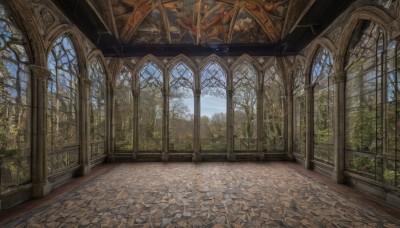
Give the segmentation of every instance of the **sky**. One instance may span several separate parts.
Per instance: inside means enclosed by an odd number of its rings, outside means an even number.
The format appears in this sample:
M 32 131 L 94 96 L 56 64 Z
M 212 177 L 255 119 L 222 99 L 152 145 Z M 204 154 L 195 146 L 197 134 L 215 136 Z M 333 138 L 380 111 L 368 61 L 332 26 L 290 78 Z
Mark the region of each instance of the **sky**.
M 222 113 L 220 112 L 226 113 L 226 99 L 221 98 L 207 95 L 203 95 L 202 97 L 201 95 L 201 116 L 206 116 L 211 117 L 213 114 L 218 113 Z M 183 99 L 186 106 L 187 105 L 188 106 L 191 113 L 194 113 L 194 99 L 192 98 L 186 98 L 188 99 Z

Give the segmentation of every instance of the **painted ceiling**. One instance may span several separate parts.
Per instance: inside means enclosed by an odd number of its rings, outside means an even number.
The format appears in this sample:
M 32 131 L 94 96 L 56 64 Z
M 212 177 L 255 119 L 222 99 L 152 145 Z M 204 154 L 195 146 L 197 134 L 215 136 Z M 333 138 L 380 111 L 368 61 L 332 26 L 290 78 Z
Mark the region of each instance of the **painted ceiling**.
M 114 22 L 114 26 L 117 34 L 124 44 L 184 44 L 207 45 L 217 44 L 270 43 L 275 43 L 280 40 L 284 24 L 289 3 L 289 0 L 110 0 Z

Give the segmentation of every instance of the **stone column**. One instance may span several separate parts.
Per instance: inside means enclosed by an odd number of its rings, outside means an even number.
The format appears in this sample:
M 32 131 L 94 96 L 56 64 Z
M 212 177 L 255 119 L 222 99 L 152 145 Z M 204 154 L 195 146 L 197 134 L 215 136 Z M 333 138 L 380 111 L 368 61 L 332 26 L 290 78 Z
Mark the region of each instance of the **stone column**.
M 258 157 L 260 161 L 264 161 L 265 159 L 263 144 L 263 143 L 265 139 L 263 133 L 263 126 L 264 128 L 263 117 L 263 92 L 264 92 L 262 86 L 258 86 L 257 93 L 257 130 L 256 128 L 257 134 L 257 147 Z
M 110 83 L 105 84 L 107 85 L 106 92 L 107 90 L 106 97 L 106 145 L 106 149 L 108 156 L 108 160 L 112 162 L 116 161 L 115 160 L 115 156 L 113 146 L 113 135 L 112 131 L 113 127 L 113 106 L 114 105 L 113 98 L 113 91 L 112 84 Z
M 91 81 L 86 79 L 81 79 L 82 85 L 80 88 L 80 116 L 79 120 L 80 126 L 80 132 L 79 136 L 80 140 L 80 175 L 84 176 L 90 173 L 90 157 L 91 157 L 89 149 L 89 145 L 90 141 L 89 136 L 90 119 L 89 115 L 90 115 L 88 110 L 90 105 L 88 104 L 89 98 L 89 94 L 91 83 Z
M 163 94 L 163 140 L 162 145 L 163 143 L 162 160 L 164 162 L 168 161 L 169 135 L 169 102 L 168 93 L 166 89 L 164 88 L 162 92 Z
M 115 138 L 114 121 L 114 117 L 115 115 L 114 110 L 115 112 L 114 107 L 115 103 L 114 102 L 114 90 L 113 85 L 109 85 L 110 93 L 108 94 L 109 102 L 108 109 L 109 107 L 109 138 L 108 136 L 109 144 L 109 150 L 110 148 L 109 155 L 109 161 L 114 162 L 115 162 L 115 153 L 114 142 Z
M 289 160 L 294 160 L 293 152 L 294 144 L 294 100 L 293 93 L 294 92 L 290 91 L 290 95 L 287 98 L 287 122 L 286 120 L 287 126 L 287 140 L 288 138 L 287 145 L 287 151 Z
M 200 123 L 201 119 L 200 114 L 200 105 L 201 91 L 198 89 L 197 88 L 194 92 L 194 138 L 193 145 L 194 153 L 193 151 L 192 161 L 197 162 L 197 161 L 201 161 L 200 148 L 201 147 L 200 142 Z
M 51 71 L 44 67 L 35 65 L 30 66 L 32 77 L 32 141 L 32 183 L 33 181 L 32 197 L 42 197 L 50 193 L 52 187 L 47 178 L 47 173 L 48 169 L 47 164 L 47 97 L 47 80 L 50 80 Z
M 334 125 L 334 169 L 332 176 L 333 180 L 338 183 L 344 183 L 344 174 L 345 160 L 344 156 L 345 156 L 344 152 L 345 146 L 345 80 L 346 76 L 344 72 L 340 72 L 334 75 L 334 83 L 336 94 L 335 104 L 334 109 L 335 110 Z
M 236 161 L 236 157 L 234 153 L 234 119 L 233 100 L 233 92 L 232 90 L 228 90 L 227 93 L 227 157 L 228 161 Z
M 132 128 L 133 134 L 133 147 L 132 160 L 136 160 L 138 151 L 139 151 L 139 134 L 138 136 L 139 129 L 138 124 L 139 126 L 139 119 L 138 115 L 139 109 L 139 93 L 137 89 L 135 89 L 132 91 L 133 97 L 133 130 Z
M 307 169 L 311 169 L 311 161 L 313 141 L 313 125 L 314 127 L 313 120 L 313 86 L 311 85 L 307 85 L 306 87 L 305 85 L 306 99 L 306 151 L 305 162 L 304 164 Z

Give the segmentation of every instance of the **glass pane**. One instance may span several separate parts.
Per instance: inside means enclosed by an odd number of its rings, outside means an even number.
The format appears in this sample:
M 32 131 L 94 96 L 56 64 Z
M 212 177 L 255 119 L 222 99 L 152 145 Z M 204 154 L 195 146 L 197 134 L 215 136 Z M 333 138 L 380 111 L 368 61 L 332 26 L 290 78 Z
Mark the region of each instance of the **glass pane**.
M 106 125 L 106 75 L 103 67 L 99 59 L 95 58 L 91 62 L 89 66 L 89 78 L 91 82 L 90 92 L 89 97 L 89 103 L 90 125 L 90 140 L 89 149 L 90 157 L 94 158 L 101 155 L 105 153 L 104 147 L 105 143 Z
M 180 62 L 172 69 L 170 74 L 169 91 L 169 151 L 192 151 L 193 149 L 194 116 L 194 98 L 193 94 L 194 84 L 194 73 L 187 64 Z
M 77 123 L 79 112 L 79 95 L 78 70 L 77 59 L 75 51 L 71 41 L 68 36 L 65 35 L 58 38 L 54 43 L 48 57 L 48 67 L 52 73 L 51 78 L 48 82 L 47 95 L 48 93 L 48 139 L 47 146 L 49 155 L 48 160 L 49 169 L 50 173 L 64 169 L 72 165 L 78 164 L 79 148 Z
M 317 51 L 313 62 L 312 71 L 312 76 L 313 82 L 317 84 L 314 89 L 314 139 L 313 155 L 314 159 L 326 162 L 333 165 L 333 123 L 334 125 L 333 116 L 334 93 L 332 80 L 333 68 L 332 54 L 325 48 L 320 47 Z
M 226 102 L 227 104 L 226 93 L 227 85 L 226 78 L 226 74 L 218 63 L 214 62 L 210 62 L 201 73 L 201 119 L 200 128 L 201 151 L 223 151 L 227 149 L 226 137 L 227 125 Z
M 133 150 L 133 99 L 132 88 L 131 84 L 133 79 L 133 74 L 127 67 L 123 67 L 117 78 L 114 91 L 114 106 L 115 113 L 114 121 L 115 141 L 114 139 L 115 146 L 115 150 Z
M 284 106 L 286 102 L 285 92 L 281 76 L 278 73 L 275 66 L 270 66 L 266 71 L 264 78 L 264 101 L 263 126 L 264 142 L 263 149 L 270 152 L 275 151 L 284 151 L 284 141 L 283 137 L 284 131 L 284 115 L 285 110 Z
M 160 68 L 153 62 L 147 62 L 141 69 L 139 73 L 140 86 L 139 99 L 139 112 L 138 116 L 139 130 L 138 134 L 139 136 L 139 151 L 161 151 L 162 147 L 162 132 L 163 98 L 162 94 L 163 84 L 163 74 Z
M 31 178 L 30 126 L 31 111 L 30 94 L 30 72 L 28 58 L 25 48 L 24 43 L 26 43 L 19 29 L 12 23 L 13 19 L 7 10 L 0 3 L 0 102 L 0 156 L 2 159 L 0 193 L 30 182 Z
M 233 87 L 234 91 L 233 98 L 234 120 L 234 150 L 239 151 L 253 151 L 257 150 L 257 135 L 256 131 L 257 121 L 257 112 L 256 108 L 257 104 L 257 95 L 256 91 L 257 79 L 257 75 L 253 66 L 249 63 L 245 61 L 236 68 L 233 77 Z

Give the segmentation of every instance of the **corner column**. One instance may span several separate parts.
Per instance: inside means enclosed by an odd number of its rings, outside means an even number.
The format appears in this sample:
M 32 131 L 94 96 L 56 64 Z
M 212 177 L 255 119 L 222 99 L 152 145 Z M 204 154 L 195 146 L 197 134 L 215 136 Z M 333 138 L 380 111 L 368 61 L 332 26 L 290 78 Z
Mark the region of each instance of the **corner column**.
M 263 126 L 264 128 L 263 119 L 263 112 L 264 114 L 263 105 L 263 90 L 262 86 L 258 86 L 257 95 L 257 130 L 257 146 L 258 158 L 260 161 L 264 161 L 265 159 L 265 157 L 263 149 L 263 143 L 265 139 L 265 135 L 263 135 Z M 262 71 L 262 75 L 264 75 L 263 73 Z
M 163 96 L 163 140 L 162 145 L 163 143 L 162 157 L 162 161 L 166 162 L 168 161 L 169 133 L 169 102 L 168 93 L 166 89 L 164 88 L 162 92 Z
M 287 145 L 287 151 L 288 157 L 290 161 L 294 160 L 293 150 L 294 146 L 294 100 L 293 93 L 294 92 L 290 91 L 286 101 L 287 101 L 286 105 L 287 109 L 287 116 L 286 120 L 287 132 L 287 140 L 288 138 Z
M 91 81 L 87 79 L 83 79 L 80 94 L 81 94 L 80 98 L 81 100 L 80 115 L 81 117 L 79 122 L 81 126 L 80 131 L 80 176 L 84 176 L 90 173 L 90 159 L 89 142 L 90 144 L 89 135 L 90 119 L 89 115 L 90 115 L 88 110 L 89 104 L 88 105 L 89 98 L 89 94 L 91 83 Z
M 193 149 L 194 149 L 192 157 L 192 161 L 194 162 L 201 161 L 200 148 L 200 120 L 201 122 L 200 113 L 200 103 L 201 91 L 198 89 L 197 88 L 194 92 L 194 134 Z
M 47 141 L 47 80 L 49 80 L 51 75 L 51 71 L 44 67 L 35 65 L 31 65 L 30 67 L 33 80 L 32 81 L 32 102 L 32 173 L 32 178 L 33 184 L 32 197 L 36 198 L 48 195 L 52 189 L 52 185 L 48 182 L 47 175 L 48 170 L 47 163 L 47 149 L 46 145 Z
M 306 169 L 311 169 L 311 163 L 313 139 L 313 90 L 313 86 L 311 85 L 307 85 L 306 87 L 305 85 L 306 99 L 306 153 L 305 162 L 304 164 Z
M 345 146 L 345 107 L 345 72 L 340 72 L 334 75 L 334 83 L 336 94 L 335 105 L 334 107 L 335 111 L 334 124 L 335 122 L 334 129 L 334 170 L 332 176 L 333 180 L 338 183 L 344 183 L 344 173 L 345 161 L 344 156 L 345 156 L 344 152 Z
M 228 97 L 227 98 L 227 157 L 228 161 L 236 161 L 236 157 L 234 153 L 234 126 L 233 128 L 234 122 L 234 117 L 233 112 L 234 114 L 233 105 L 233 92 L 232 90 L 228 90 L 227 93 Z

